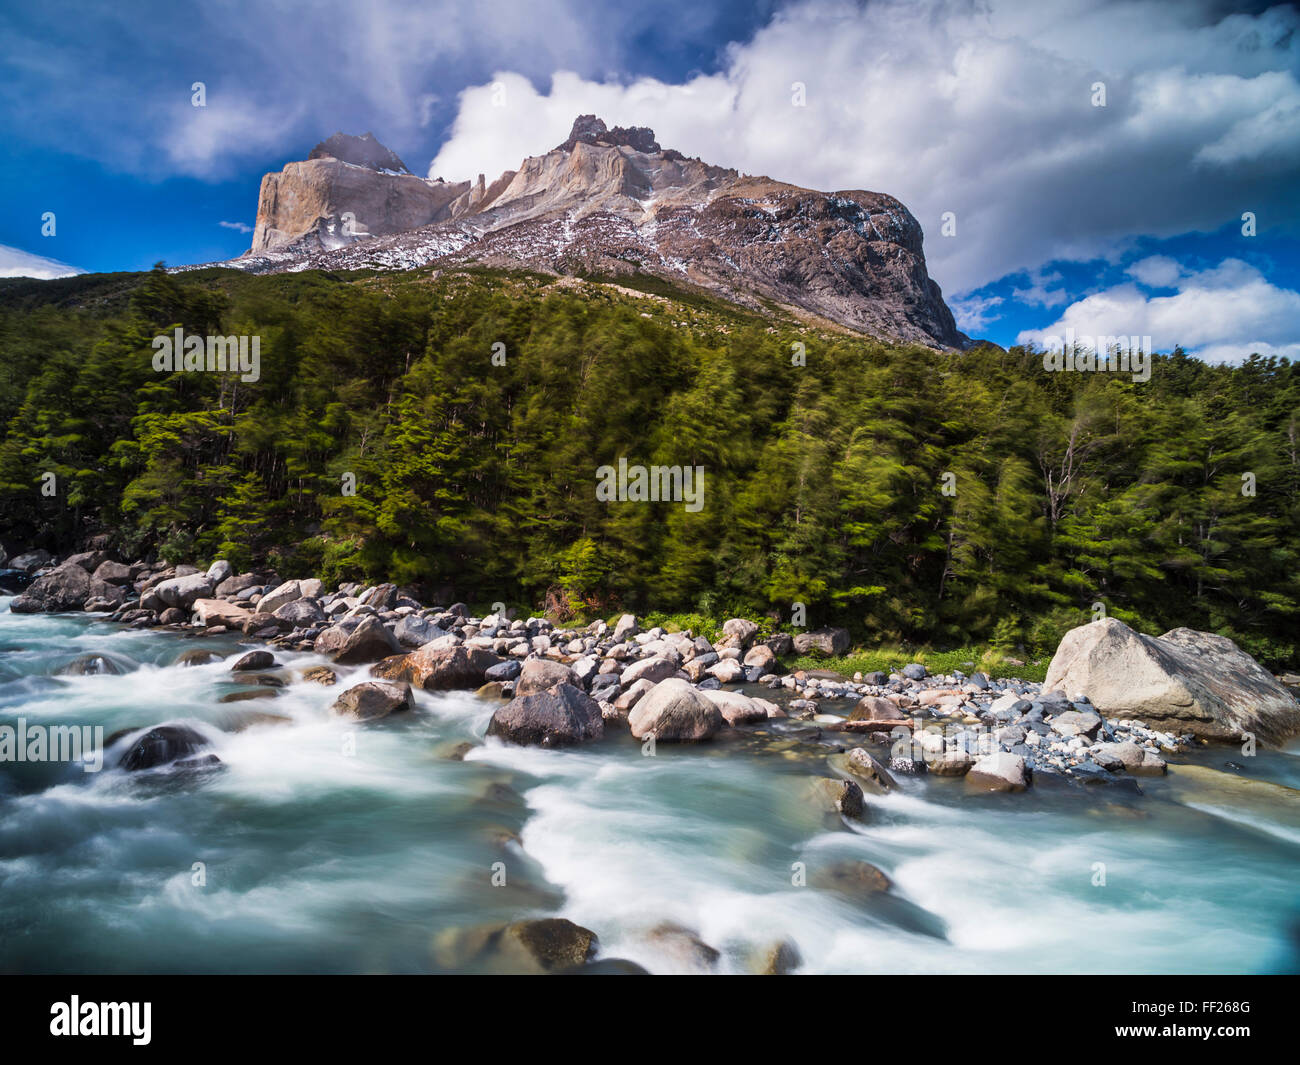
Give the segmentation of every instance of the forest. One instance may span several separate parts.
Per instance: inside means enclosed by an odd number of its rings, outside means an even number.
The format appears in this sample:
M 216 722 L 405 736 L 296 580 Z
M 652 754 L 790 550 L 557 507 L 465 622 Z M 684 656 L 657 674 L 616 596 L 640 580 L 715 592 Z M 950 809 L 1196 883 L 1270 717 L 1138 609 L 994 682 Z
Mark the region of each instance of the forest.
M 937 647 L 977 644 L 1049 654 L 1063 632 L 1104 612 L 1150 633 L 1183 625 L 1227 634 L 1262 661 L 1280 666 L 1299 657 L 1300 371 L 1289 361 L 1252 356 L 1235 366 L 1209 366 L 1179 351 L 1155 356 L 1147 382 L 1114 373 L 1046 373 L 1041 352 L 988 345 L 964 352 L 893 345 L 766 308 L 750 310 L 637 277 L 575 279 L 481 270 L 255 276 L 222 268 L 170 274 L 160 265 L 150 272 L 0 282 L 0 545 L 72 551 L 98 536 L 121 556 L 204 563 L 220 557 L 289 577 L 389 580 L 418 589 L 428 602 L 507 603 L 577 619 L 623 610 L 768 615 L 787 625 L 800 603 L 805 627 L 845 625 L 858 642 Z M 153 339 L 180 328 L 187 334 L 260 337 L 260 374 L 155 371 Z M 598 468 L 627 463 L 703 469 L 704 506 L 597 498 Z

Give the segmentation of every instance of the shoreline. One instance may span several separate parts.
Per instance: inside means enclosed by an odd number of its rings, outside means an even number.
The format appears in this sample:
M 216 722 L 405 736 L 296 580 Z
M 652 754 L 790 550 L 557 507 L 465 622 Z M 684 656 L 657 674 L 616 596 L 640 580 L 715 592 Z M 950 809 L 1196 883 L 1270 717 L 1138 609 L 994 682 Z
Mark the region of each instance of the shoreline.
M 783 718 L 809 725 L 809 740 L 845 756 L 837 771 L 852 793 L 833 798 L 840 812 L 860 805 L 860 789 L 883 792 L 897 786 L 894 775 L 926 773 L 965 778 L 973 791 L 1013 792 L 1056 785 L 1105 784 L 1140 793 L 1139 777 L 1166 773 L 1166 757 L 1187 750 L 1197 738 L 1098 712 L 1085 695 L 1045 691 L 1042 683 L 956 671 L 931 675 L 920 663 L 848 679 L 825 670 L 788 670 L 781 660 L 796 651 L 847 652 L 848 633 L 838 629 L 760 637 L 757 623 L 729 618 L 713 642 L 691 632 L 643 631 L 634 615 L 570 628 L 543 618 L 474 617 L 464 603 L 427 607 L 389 583 L 367 586 L 347 581 L 331 592 L 317 579 L 268 582 L 261 573 L 237 574 L 221 560 L 205 571 L 193 566 L 112 562 L 103 551 L 72 555 L 40 576 L 62 575 L 37 598 L 29 590 L 11 601 L 22 612 L 73 612 L 79 596 L 83 612 L 136 629 L 163 627 L 191 637 L 231 634 L 257 645 L 231 671 L 255 672 L 276 649 L 314 652 L 339 665 L 368 667 L 364 689 L 336 711 L 370 721 L 410 706 L 409 687 L 430 691 L 465 690 L 504 701 L 488 731 L 510 742 L 548 746 L 574 745 L 617 728 L 653 742 L 700 742 L 720 731 Z M 738 691 L 741 686 L 771 693 L 771 698 Z

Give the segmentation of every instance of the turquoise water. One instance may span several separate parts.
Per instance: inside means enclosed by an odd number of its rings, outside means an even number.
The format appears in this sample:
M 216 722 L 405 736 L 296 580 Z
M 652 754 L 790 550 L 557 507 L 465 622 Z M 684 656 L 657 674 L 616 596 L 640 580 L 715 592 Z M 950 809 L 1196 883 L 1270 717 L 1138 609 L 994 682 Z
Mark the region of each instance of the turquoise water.
M 184 720 L 205 733 L 224 766 L 206 773 L 89 773 L 68 764 L 0 764 L 0 970 L 12 972 L 413 972 L 470 967 L 456 931 L 529 916 L 562 915 L 598 933 L 603 958 L 627 958 L 653 971 L 692 971 L 693 957 L 648 933 L 666 920 L 688 928 L 721 953 L 716 971 L 746 972 L 755 953 L 783 940 L 796 944 L 806 972 L 1248 972 L 1293 969 L 1300 896 L 1300 746 L 1247 759 L 1231 749 L 1200 752 L 1164 779 L 1143 779 L 1141 796 L 1103 787 L 971 797 L 960 781 L 908 777 L 897 794 L 869 798 L 869 822 L 851 827 L 823 815 L 807 794 L 809 775 L 826 772 L 826 749 L 795 741 L 787 723 L 689 749 L 661 745 L 653 758 L 621 731 L 590 747 L 560 752 L 481 742 L 494 705 L 467 693 L 417 693 L 414 712 L 361 727 L 333 716 L 328 705 L 366 671 L 341 669 L 337 686 L 293 682 L 274 698 L 226 704 L 231 656 L 248 649 L 233 638 L 187 639 L 173 633 L 131 631 L 78 616 L 17 616 L 0 599 L 0 724 L 78 724 L 116 730 Z M 825 888 L 820 872 L 846 858 L 869 861 L 894 881 L 889 896 L 855 899 Z M 56 670 L 87 651 L 112 656 L 122 675 L 60 676 Z M 172 664 L 194 647 L 216 650 L 226 660 L 192 668 Z M 290 719 L 228 732 L 248 710 Z M 321 661 L 312 655 L 277 653 L 286 674 Z M 448 756 L 464 740 L 476 744 L 463 761 Z

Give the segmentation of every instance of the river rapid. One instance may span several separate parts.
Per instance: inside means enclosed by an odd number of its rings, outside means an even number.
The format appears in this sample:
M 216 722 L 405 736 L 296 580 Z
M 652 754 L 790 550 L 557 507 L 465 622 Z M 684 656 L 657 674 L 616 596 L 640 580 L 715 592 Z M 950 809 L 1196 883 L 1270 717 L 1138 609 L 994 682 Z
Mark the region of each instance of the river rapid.
M 599 960 L 624 959 L 654 972 L 748 972 L 778 943 L 792 944 L 806 973 L 1081 973 L 1274 972 L 1300 969 L 1300 744 L 1247 757 L 1231 747 L 1171 757 L 1168 777 L 1140 779 L 1141 794 L 1108 784 L 975 796 L 960 780 L 904 776 L 894 794 L 869 796 L 866 823 L 842 821 L 810 797 L 810 777 L 828 775 L 829 748 L 801 740 L 807 726 L 777 720 L 694 747 L 661 745 L 652 757 L 623 729 L 580 749 L 513 748 L 483 737 L 496 702 L 467 693 L 415 693 L 413 711 L 361 726 L 330 712 L 340 691 L 367 678 L 366 668 L 339 667 L 334 687 L 296 678 L 320 657 L 278 650 L 275 696 L 230 703 L 232 657 L 252 648 L 236 636 L 196 638 L 165 630 L 131 630 L 83 615 L 12 615 L 0 598 L 0 726 L 100 726 L 104 733 L 185 721 L 208 737 L 221 766 L 208 770 L 129 773 L 115 766 L 124 744 L 111 746 L 99 773 L 65 762 L 0 762 L 0 972 L 367 973 L 492 970 L 493 960 L 476 952 L 476 929 L 529 917 L 564 916 L 599 935 Z M 850 861 L 869 861 L 893 882 L 887 894 L 857 895 L 832 874 Z M 65 676 L 60 669 L 85 654 L 103 655 L 122 672 Z M 177 665 L 194 648 L 217 653 L 207 665 Z M 715 959 L 683 934 L 654 933 L 668 922 L 719 952 Z

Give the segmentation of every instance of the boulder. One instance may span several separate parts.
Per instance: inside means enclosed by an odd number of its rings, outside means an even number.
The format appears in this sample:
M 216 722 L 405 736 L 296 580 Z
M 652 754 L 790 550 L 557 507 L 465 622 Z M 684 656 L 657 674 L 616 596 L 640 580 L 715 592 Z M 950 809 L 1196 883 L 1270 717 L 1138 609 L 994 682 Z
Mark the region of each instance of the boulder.
M 1004 792 L 1018 792 L 1026 790 L 1029 785 L 1026 763 L 1023 756 L 1000 751 L 984 755 L 974 762 L 966 774 L 967 785 L 981 791 Z
M 733 659 L 724 659 L 706 668 L 705 672 L 721 683 L 734 683 L 743 679 L 744 670 L 740 663 Z
M 800 654 L 805 654 L 815 650 L 830 656 L 839 656 L 845 654 L 851 645 L 848 630 L 841 628 L 828 627 L 796 635 L 793 640 L 793 649 Z
M 518 659 L 510 658 L 489 667 L 485 672 L 487 682 L 508 682 L 516 679 L 522 671 L 522 664 Z
M 264 670 L 277 667 L 277 663 L 272 653 L 264 650 L 254 650 L 240 657 L 231 667 L 231 672 L 240 672 Z
M 336 625 L 324 630 L 316 637 L 313 648 L 316 653 L 329 656 L 332 660 L 341 664 L 357 664 L 377 661 L 397 653 L 400 649 L 394 637 L 376 616 L 367 616 L 353 626 Z
M 8 564 L 10 568 L 30 573 L 34 572 L 49 563 L 52 559 L 50 553 L 42 549 L 38 549 L 18 555 L 10 560 Z
M 218 599 L 201 598 L 194 601 L 191 607 L 193 619 L 205 626 L 224 624 L 233 628 L 238 628 L 253 615 L 247 608 Z
M 597 949 L 597 936 L 592 932 L 563 918 L 545 918 L 517 922 L 509 925 L 500 932 L 500 948 L 508 954 L 520 954 L 545 971 L 565 970 L 580 967 Z
M 875 720 L 894 720 L 898 718 L 901 712 L 897 704 L 886 698 L 875 696 L 864 696 L 856 704 L 850 714 L 848 720 L 852 721 Z
M 189 610 L 197 599 L 211 596 L 213 588 L 206 575 L 197 573 L 162 581 L 151 589 L 157 598 L 165 607 Z
M 734 645 L 743 649 L 748 647 L 753 638 L 757 634 L 759 627 L 756 623 L 742 618 L 733 618 L 724 622 L 722 626 L 722 632 L 735 641 Z
M 223 596 L 235 595 L 246 590 L 260 585 L 263 581 L 256 574 L 246 573 L 228 577 L 217 584 L 214 595 Z
M 96 580 L 115 585 L 129 584 L 131 580 L 131 567 L 115 561 L 106 560 L 95 569 L 92 576 Z
M 818 777 L 812 779 L 811 788 L 812 797 L 819 803 L 825 803 L 845 817 L 856 820 L 863 820 L 865 816 L 864 794 L 859 785 L 852 781 L 840 778 L 826 778 Z
M 630 713 L 628 719 L 632 734 L 639 739 L 653 733 L 657 742 L 696 741 L 709 739 L 723 726 L 724 720 L 719 709 L 702 693 L 682 679 L 670 678 L 659 683 L 637 703 Z
M 749 667 L 757 667 L 765 673 L 775 671 L 777 664 L 777 657 L 772 648 L 763 642 L 754 646 L 744 655 L 743 664 Z
M 768 720 L 768 709 L 741 693 L 718 690 L 707 690 L 703 692 L 707 699 L 717 706 L 727 724 L 732 726 Z
M 951 750 L 939 754 L 928 766 L 930 772 L 936 775 L 946 777 L 959 777 L 964 776 L 969 772 L 975 761 L 974 757 L 966 751 L 960 750 Z
M 302 598 L 300 581 L 290 580 L 282 583 L 262 596 L 257 605 L 257 613 L 262 614 L 272 614 L 281 607 Z
M 573 745 L 602 737 L 604 730 L 603 716 L 598 703 L 571 684 L 560 683 L 548 689 L 517 696 L 494 712 L 486 733 L 517 744 L 552 747 Z
M 407 658 L 411 684 L 426 690 L 478 689 L 486 681 L 486 670 L 500 661 L 496 656 L 480 648 L 468 648 L 460 646 L 436 648 L 432 643 L 411 653 Z
M 515 695 L 524 696 L 544 691 L 558 684 L 576 685 L 576 680 L 568 666 L 548 659 L 530 659 L 524 662 L 515 685 Z
M 860 780 L 866 782 L 870 789 L 878 793 L 883 793 L 897 787 L 896 782 L 886 768 L 865 748 L 857 747 L 849 751 L 845 764 L 847 771 Z
M 446 635 L 446 632 L 427 618 L 412 614 L 400 619 L 394 629 L 394 635 L 400 645 L 407 648 L 416 649 L 437 638 Z
M 36 579 L 25 592 L 11 601 L 10 608 L 13 613 L 50 613 L 82 610 L 91 592 L 91 576 L 84 568 L 74 563 L 67 563 Z
M 188 758 L 208 745 L 208 741 L 197 731 L 185 725 L 162 725 L 149 730 L 134 740 L 119 761 L 119 765 L 128 771 L 138 771 L 152 768 Z
M 617 696 L 613 705 L 619 715 L 624 717 L 631 709 L 644 695 L 655 687 L 655 682 L 645 679 L 641 679 Z
M 316 627 L 326 621 L 326 616 L 315 599 L 301 598 L 280 607 L 274 611 L 272 616 L 285 627 L 292 629 Z
M 656 656 L 635 661 L 620 674 L 620 683 L 625 690 L 643 679 L 655 684 L 675 676 L 679 667 L 674 661 L 668 658 Z
M 395 712 L 411 709 L 411 693 L 409 685 L 379 681 L 367 681 L 354 686 L 341 693 L 330 708 L 336 713 L 361 721 L 377 720 Z
M 229 561 L 222 559 L 213 562 L 205 574 L 215 589 L 218 586 L 224 581 L 232 575 L 233 567 Z
M 614 628 L 613 637 L 614 642 L 619 643 L 629 639 L 636 634 L 639 630 L 635 616 L 631 614 L 625 614 L 619 619 Z
M 1117 619 L 1107 618 L 1073 629 L 1064 636 L 1049 667 L 1043 689 L 1084 694 L 1094 707 L 1109 718 L 1134 718 L 1173 732 L 1191 732 L 1203 738 L 1236 741 L 1249 734 L 1275 744 L 1300 733 L 1300 703 L 1267 671 L 1226 637 L 1184 628 L 1176 629 L 1155 638 L 1138 633 Z

